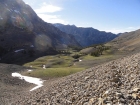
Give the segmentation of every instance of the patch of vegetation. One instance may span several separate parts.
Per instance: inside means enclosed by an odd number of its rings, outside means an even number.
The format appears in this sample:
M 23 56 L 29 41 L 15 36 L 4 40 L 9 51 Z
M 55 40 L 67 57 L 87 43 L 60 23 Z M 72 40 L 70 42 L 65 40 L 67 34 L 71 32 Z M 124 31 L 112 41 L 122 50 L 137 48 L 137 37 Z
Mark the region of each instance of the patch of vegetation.
M 80 52 L 78 51 L 82 50 L 82 47 L 72 46 L 68 46 L 68 48 L 70 48 L 74 51 Z
M 33 69 L 34 67 L 34 71 L 32 72 L 27 72 L 23 75 L 26 75 L 42 78 L 44 79 L 51 78 L 61 77 L 69 75 L 83 70 L 86 69 L 86 65 L 85 67 L 76 65 L 74 64 L 77 62 L 78 63 L 79 61 L 79 60 L 77 61 L 75 62 L 75 59 L 71 56 L 59 55 L 55 55 L 57 56 L 47 56 L 36 59 L 34 62 L 31 62 L 24 65 L 25 66 L 27 67 L 32 66 Z M 43 69 L 43 65 L 45 65 L 46 69 Z M 80 58 L 79 54 L 78 57 L 79 58 Z M 91 65 L 90 67 L 92 67 Z
M 103 45 L 100 45 L 96 46 L 96 51 L 98 52 L 94 52 L 94 50 L 95 48 L 91 49 L 86 49 L 85 52 L 87 51 L 91 53 L 87 54 L 81 54 L 81 52 L 76 52 L 71 49 L 69 49 L 70 54 L 69 55 L 61 53 L 54 56 L 47 56 L 41 57 L 32 62 L 25 64 L 24 66 L 28 67 L 32 66 L 32 70 L 33 69 L 35 70 L 32 72 L 26 72 L 25 75 L 27 75 L 41 78 L 45 79 L 50 78 L 54 78 L 66 76 L 86 69 L 94 66 L 117 58 L 117 56 L 115 55 L 113 55 L 111 48 L 108 46 Z M 44 64 L 46 68 L 45 69 L 43 68 Z M 97 56 L 99 57 L 96 57 Z M 80 60 L 82 61 L 79 61 Z
M 56 68 L 62 67 L 60 68 L 64 67 L 68 67 L 73 64 L 73 60 L 75 60 L 70 56 L 61 55 L 58 55 L 54 56 L 47 56 L 41 57 L 32 62 L 28 63 L 27 62 L 24 66 L 30 67 L 31 66 L 34 68 L 39 68 L 37 67 L 42 68 L 42 65 L 45 65 L 47 69 L 48 68 L 52 68 L 56 67 L 54 68 L 58 67 Z
M 96 57 L 89 55 L 84 56 L 83 59 L 88 60 L 97 60 L 102 59 L 100 60 L 105 59 L 107 59 L 115 56 L 111 54 L 106 54 L 108 55 L 104 55 L 97 57 Z
M 53 68 L 41 69 L 37 69 L 31 72 L 27 73 L 25 73 L 25 75 L 32 76 L 32 77 L 36 77 L 45 79 L 52 78 L 62 77 L 78 72 L 84 70 L 84 68 L 77 68 L 66 67 L 62 68 Z
M 97 57 L 101 55 L 100 54 L 99 50 L 97 50 L 93 52 L 89 55 Z
M 80 58 L 81 55 L 77 54 L 76 54 L 72 56 L 75 60 L 76 59 Z
M 47 56 L 41 57 L 32 62 L 24 64 L 24 66 L 28 67 L 32 66 L 32 70 L 33 69 L 35 70 L 32 72 L 27 73 L 29 72 L 26 72 L 22 74 L 32 76 L 36 77 L 45 78 L 45 79 L 50 78 L 61 77 L 69 75 L 80 71 L 86 69 L 83 67 L 79 67 L 74 65 L 75 61 L 73 57 L 71 56 L 62 55 L 58 54 L 60 55 L 51 56 Z M 43 65 L 45 65 L 46 69 L 43 68 Z M 77 62 L 79 62 L 78 60 Z
M 110 49 L 110 46 L 101 45 L 97 45 L 96 47 L 95 45 L 96 50 L 92 52 L 91 51 L 91 56 L 93 56 L 97 57 L 104 54 L 103 53 L 103 52 Z

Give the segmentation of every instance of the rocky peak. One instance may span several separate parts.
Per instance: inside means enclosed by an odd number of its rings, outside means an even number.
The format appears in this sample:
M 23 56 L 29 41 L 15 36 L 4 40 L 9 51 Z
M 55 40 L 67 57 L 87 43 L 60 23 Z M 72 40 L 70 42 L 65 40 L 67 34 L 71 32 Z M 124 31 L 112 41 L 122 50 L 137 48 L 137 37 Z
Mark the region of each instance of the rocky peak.
M 89 45 L 104 43 L 112 40 L 117 37 L 117 35 L 110 32 L 100 31 L 91 27 L 86 28 L 82 27 L 77 27 L 74 25 L 68 25 L 58 24 L 59 23 L 53 25 L 58 28 L 62 31 L 68 33 L 66 34 L 71 34 L 78 42 L 79 43 L 84 47 L 91 46 Z
M 33 45 L 32 50 L 34 50 L 34 52 L 46 52 L 50 54 L 52 54 L 55 49 L 59 46 L 63 47 L 63 45 L 69 46 L 67 45 L 79 46 L 79 45 L 75 39 L 71 36 L 61 31 L 57 28 L 50 24 L 45 22 L 40 18 L 37 15 L 31 7 L 23 2 L 22 0 L 0 0 L 0 42 L 0 46 L 1 52 L 0 50 L 0 55 L 4 60 L 6 54 L 12 53 L 17 50 L 22 49 L 23 49 L 28 52 L 29 48 L 30 49 L 32 48 L 29 46 Z M 4 48 L 4 52 L 3 50 Z

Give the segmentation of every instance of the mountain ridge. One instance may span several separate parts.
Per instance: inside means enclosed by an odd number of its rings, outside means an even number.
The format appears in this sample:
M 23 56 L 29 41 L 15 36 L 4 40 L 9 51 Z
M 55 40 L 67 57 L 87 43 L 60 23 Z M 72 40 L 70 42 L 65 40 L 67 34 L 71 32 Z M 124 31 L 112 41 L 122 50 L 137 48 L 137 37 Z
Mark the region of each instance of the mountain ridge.
M 38 53 L 44 53 L 52 54 L 56 53 L 57 46 L 61 46 L 62 48 L 66 46 L 72 45 L 73 46 L 80 46 L 80 44 L 71 36 L 61 31 L 57 28 L 52 25 L 52 24 L 45 22 L 39 17 L 37 15 L 31 7 L 23 2 L 22 0 L 1 0 L 0 3 L 0 13 L 1 11 L 0 18 L 0 50 L 1 62 L 6 62 L 10 56 L 6 57 L 6 55 L 11 53 L 13 55 L 12 53 L 16 51 L 16 50 L 25 49 L 25 50 L 22 55 L 23 56 L 27 55 L 30 56 L 29 52 L 35 52 L 38 56 Z M 19 54 L 13 54 L 19 57 L 21 57 L 17 55 Z M 21 52 L 20 50 L 19 53 Z M 9 62 L 10 63 L 13 61 Z
M 79 43 L 84 47 L 86 47 L 94 44 L 98 44 L 105 43 L 112 40 L 118 36 L 117 34 L 114 34 L 110 32 L 100 31 L 91 27 L 84 28 L 82 27 L 77 27 L 74 25 L 65 25 L 57 23 L 58 24 L 53 24 L 53 25 L 61 30 L 61 31 L 66 32 L 66 33 L 71 35 L 75 37 L 75 38 L 78 42 Z
M 110 42 L 108 44 L 113 46 L 115 48 L 119 50 L 117 51 L 120 51 L 130 53 L 136 53 L 140 51 L 139 48 L 140 50 L 139 44 L 140 46 L 140 41 L 139 43 L 140 37 L 140 29 L 130 32 L 128 32 L 121 34 L 121 35 Z

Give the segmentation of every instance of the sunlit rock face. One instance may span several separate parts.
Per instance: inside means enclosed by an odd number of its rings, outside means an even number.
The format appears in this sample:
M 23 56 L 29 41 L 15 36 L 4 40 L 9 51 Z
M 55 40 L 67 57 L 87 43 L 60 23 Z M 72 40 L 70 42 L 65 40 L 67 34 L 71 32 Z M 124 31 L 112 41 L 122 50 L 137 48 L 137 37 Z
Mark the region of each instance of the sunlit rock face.
M 27 10 L 31 8 L 28 5 L 24 4 L 25 3 L 21 0 L 3 0 L 5 1 L 0 1 L 0 25 L 1 27 L 6 25 L 8 24 L 12 24 L 12 25 L 17 27 L 20 28 L 27 28 L 32 31 L 33 29 L 33 25 L 31 21 L 32 16 L 36 16 L 36 14 L 30 11 Z
M 28 56 L 32 56 L 38 53 L 45 53 L 43 52 L 50 54 L 54 53 L 57 45 L 59 45 L 63 47 L 63 45 L 68 46 L 68 45 L 79 46 L 79 45 L 75 39 L 71 36 L 61 31 L 52 25 L 43 21 L 41 18 L 39 18 L 32 8 L 21 0 L 0 0 L 0 57 L 2 58 L 1 61 L 2 62 L 8 61 L 7 57 L 8 58 L 11 58 L 11 53 L 13 57 L 11 60 L 14 59 L 14 55 L 17 58 L 16 56 L 24 56 L 27 54 Z M 17 50 L 21 50 L 19 49 L 25 49 L 15 54 L 14 52 Z M 33 47 L 30 46 L 35 46 Z

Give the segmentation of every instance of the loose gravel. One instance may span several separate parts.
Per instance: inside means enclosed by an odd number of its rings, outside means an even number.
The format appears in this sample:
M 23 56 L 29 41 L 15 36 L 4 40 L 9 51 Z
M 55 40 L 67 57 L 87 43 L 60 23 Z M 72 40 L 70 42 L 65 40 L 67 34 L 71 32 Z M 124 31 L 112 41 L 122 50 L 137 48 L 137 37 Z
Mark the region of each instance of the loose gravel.
M 30 93 L 26 96 L 20 96 L 18 100 L 14 101 L 12 105 L 140 105 L 140 53 L 129 56 L 121 58 L 101 65 L 94 67 L 78 73 L 59 79 L 56 81 L 49 83 L 45 82 L 44 87 L 41 88 L 35 91 Z

